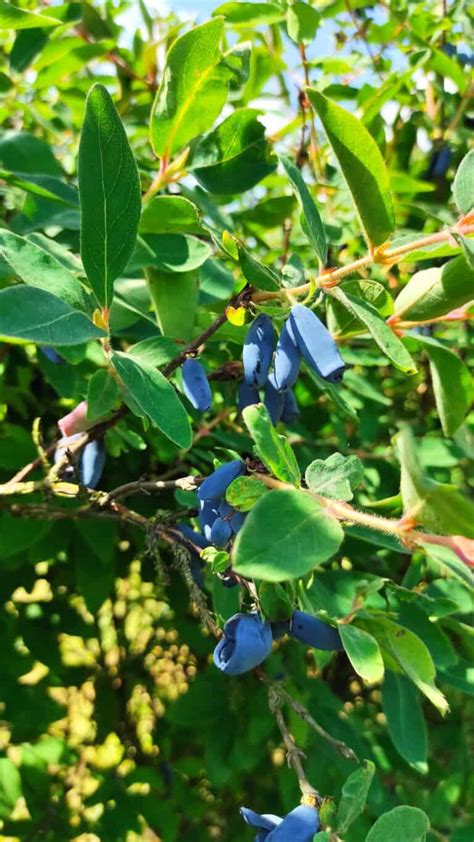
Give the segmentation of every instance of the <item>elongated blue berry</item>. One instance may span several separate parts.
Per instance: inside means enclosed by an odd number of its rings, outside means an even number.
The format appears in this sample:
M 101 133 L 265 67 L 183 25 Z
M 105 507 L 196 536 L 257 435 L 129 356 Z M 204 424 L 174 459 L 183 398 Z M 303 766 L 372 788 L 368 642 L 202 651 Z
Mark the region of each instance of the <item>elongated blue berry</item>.
M 101 478 L 105 464 L 106 458 L 105 447 L 102 440 L 94 440 L 87 443 L 84 448 L 81 455 L 79 465 L 79 474 L 81 483 L 85 486 L 91 488 L 96 488 Z
M 250 327 L 247 333 L 243 348 L 243 360 L 245 381 L 250 385 L 261 387 L 265 385 L 272 358 L 274 346 L 275 333 L 271 319 L 266 314 L 261 314 L 255 320 Z
M 182 378 L 184 393 L 194 408 L 200 411 L 205 411 L 210 408 L 212 401 L 212 394 L 205 370 L 201 363 L 196 359 L 187 358 L 182 367 Z
M 219 505 L 218 510 L 219 514 L 221 517 L 225 517 L 232 514 L 234 512 L 234 508 L 228 503 L 225 500 Z
M 339 633 L 336 629 L 313 616 L 305 612 L 295 610 L 292 615 L 289 633 L 291 636 L 308 645 L 323 650 L 337 650 L 342 651 L 343 647 Z
M 281 331 L 277 344 L 274 359 L 274 368 L 273 373 L 274 385 L 279 391 L 283 391 L 292 387 L 296 381 L 299 371 L 301 358 L 301 354 L 291 335 L 285 322 Z
M 281 420 L 285 423 L 290 424 L 297 420 L 300 414 L 294 393 L 290 388 L 284 394 L 284 402 Z
M 238 394 L 238 407 L 240 412 L 248 406 L 255 404 L 259 402 L 259 396 L 258 389 L 254 386 L 248 384 L 245 380 L 239 385 Z
M 336 383 L 342 380 L 345 366 L 336 344 L 330 333 L 321 321 L 309 308 L 299 304 L 292 307 L 288 325 L 290 333 L 307 363 L 322 377 L 331 382 Z
M 211 529 L 211 542 L 217 547 L 224 547 L 232 537 L 233 533 L 230 521 L 218 516 L 214 522 Z
M 193 543 L 197 546 L 203 549 L 210 545 L 209 543 L 202 534 L 198 532 L 188 525 L 186 524 L 179 524 L 177 528 L 185 538 L 189 539 Z
M 245 807 L 240 808 L 240 812 L 246 823 L 259 830 L 254 842 L 304 842 L 311 842 L 319 827 L 319 814 L 317 808 L 306 805 L 299 805 L 282 819 L 278 816 L 271 814 L 259 814 Z
M 265 387 L 265 391 L 264 404 L 267 409 L 274 426 L 280 421 L 282 415 L 284 404 L 284 397 L 283 393 L 277 390 L 274 385 L 272 375 L 271 375 Z
M 268 622 L 264 622 L 257 613 L 247 614 L 239 613 L 230 618 L 224 626 L 224 635 L 215 648 L 213 657 L 215 665 L 226 674 L 233 675 L 241 674 L 259 665 L 270 653 L 272 646 L 272 635 L 271 628 Z
M 49 346 L 42 346 L 40 349 L 46 358 L 51 362 L 58 365 L 64 364 L 64 360 L 58 353 L 55 349 Z
M 224 465 L 223 465 L 206 478 L 199 488 L 197 493 L 199 500 L 218 501 L 225 497 L 225 493 L 230 483 L 245 471 L 245 463 L 240 460 L 234 460 Z
M 235 534 L 239 531 L 245 521 L 247 513 L 235 511 L 230 520 L 230 524 L 233 532 Z
M 199 514 L 198 516 L 201 528 L 208 545 L 212 543 L 211 538 L 211 531 L 213 523 L 219 515 L 218 514 L 217 506 L 215 501 L 205 501 L 201 500 L 199 504 Z

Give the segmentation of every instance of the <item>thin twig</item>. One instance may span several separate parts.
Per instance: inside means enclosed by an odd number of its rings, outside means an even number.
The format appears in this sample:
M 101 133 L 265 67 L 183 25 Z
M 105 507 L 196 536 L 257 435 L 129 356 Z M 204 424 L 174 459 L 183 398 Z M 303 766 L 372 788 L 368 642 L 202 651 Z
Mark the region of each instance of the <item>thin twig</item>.
M 280 702 L 281 698 L 279 689 L 274 685 L 268 685 L 268 696 L 269 708 L 274 716 L 284 742 L 287 754 L 288 765 L 292 767 L 297 777 L 300 790 L 303 796 L 309 796 L 315 799 L 315 806 L 318 806 L 323 800 L 316 789 L 311 785 L 307 779 L 301 760 L 301 756 L 306 756 L 296 745 L 288 729 L 281 709 Z

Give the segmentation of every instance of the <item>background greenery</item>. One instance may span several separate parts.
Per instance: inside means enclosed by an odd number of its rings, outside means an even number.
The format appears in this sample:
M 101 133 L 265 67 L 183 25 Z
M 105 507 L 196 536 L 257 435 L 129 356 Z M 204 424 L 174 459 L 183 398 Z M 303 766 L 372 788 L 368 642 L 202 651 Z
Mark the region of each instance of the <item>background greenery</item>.
M 345 0 L 223 4 L 213 19 L 207 3 L 175 4 L 169 14 L 140 2 L 0 3 L 0 177 L 2 196 L 0 334 L 0 627 L 0 815 L 4 840 L 246 840 L 253 836 L 238 814 L 239 805 L 282 815 L 301 797 L 261 680 L 253 674 L 229 679 L 212 666 L 213 626 L 252 603 L 242 588 L 225 589 L 211 564 L 206 565 L 203 594 L 191 581 L 186 553 L 166 531 L 195 513 L 195 494 L 177 487 L 155 495 L 137 482 L 209 475 L 216 460 L 252 455 L 253 440 L 235 405 L 242 341 L 256 303 L 240 297 L 205 344 L 202 359 L 213 376 L 213 409 L 204 416 L 181 407 L 156 367 L 161 366 L 181 393 L 179 366 L 169 362 L 217 319 L 248 280 L 277 325 L 289 309 L 285 289 L 304 284 L 339 343 L 348 368 L 341 388 L 331 387 L 304 368 L 295 387 L 301 417 L 285 431 L 303 473 L 309 464 L 338 452 L 362 460 L 364 477 L 354 490 L 357 509 L 396 520 L 407 513 L 429 532 L 473 538 L 473 493 L 472 332 L 468 306 L 451 321 L 443 317 L 473 297 L 472 221 L 445 234 L 472 207 L 472 153 L 452 195 L 453 177 L 472 144 L 472 23 L 467 3 Z M 291 704 L 283 705 L 290 732 L 305 754 L 306 776 L 325 798 L 325 827 L 345 842 L 412 840 L 471 842 L 474 836 L 472 760 L 472 580 L 457 553 L 400 541 L 401 532 L 349 526 L 340 550 L 315 571 L 278 587 L 257 580 L 262 608 L 273 617 L 295 606 L 371 634 L 358 657 L 344 638 L 351 656 L 307 650 L 296 642 L 279 642 L 265 667 L 328 733 L 376 766 L 364 809 L 367 772 L 334 819 L 344 783 L 356 767 L 298 716 Z M 48 474 L 59 419 L 85 397 L 108 450 L 101 492 L 135 481 L 134 493 L 118 504 Z M 385 326 L 398 294 L 417 271 L 443 266 L 453 256 L 464 262 L 435 314 L 423 291 L 401 329 L 403 344 Z M 340 285 L 347 300 L 315 294 L 318 267 L 344 266 L 369 255 L 359 274 Z M 394 827 L 370 831 L 378 818 L 400 804 L 425 810 L 432 828 L 407 832 L 402 814 Z M 144 405 L 131 362 L 139 357 L 157 390 L 152 406 Z M 324 107 L 308 85 L 359 118 L 355 126 L 339 113 L 324 133 Z M 106 92 L 97 87 L 86 105 L 86 95 L 97 81 L 110 92 L 137 162 L 143 197 L 138 246 L 139 190 L 132 156 Z M 113 217 L 105 258 L 101 191 L 104 183 Z M 392 653 L 401 629 L 412 633 L 403 666 Z M 387 263 L 373 250 L 388 240 L 403 251 Z M 39 348 L 56 344 L 67 364 L 55 366 Z M 272 518 L 257 523 L 261 544 L 271 546 Z M 202 33 L 180 12 L 187 5 L 200 22 L 214 20 Z M 204 140 L 201 136 L 235 113 L 234 123 Z M 109 356 L 151 339 L 134 357 Z M 444 237 L 410 251 L 409 245 L 441 231 Z M 186 31 L 194 34 L 176 47 L 165 66 L 168 47 Z M 417 444 L 406 432 L 393 443 L 401 422 L 408 422 Z M 67 330 L 51 327 L 67 306 Z M 107 148 L 102 183 L 97 178 L 101 149 Z M 350 154 L 360 149 L 366 164 L 358 168 Z M 172 94 L 155 96 L 163 77 Z M 78 158 L 83 219 L 81 228 L 77 172 Z M 279 576 L 277 555 L 266 563 Z M 330 496 L 347 500 L 339 484 Z M 293 517 L 284 505 L 273 517 Z M 282 461 L 271 472 L 281 481 Z M 235 562 L 245 571 L 245 552 Z

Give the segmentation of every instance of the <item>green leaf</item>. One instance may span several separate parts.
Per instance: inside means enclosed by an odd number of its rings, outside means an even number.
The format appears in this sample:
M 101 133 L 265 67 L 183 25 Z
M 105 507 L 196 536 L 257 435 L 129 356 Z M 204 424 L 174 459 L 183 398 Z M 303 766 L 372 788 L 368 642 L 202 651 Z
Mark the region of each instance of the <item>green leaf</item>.
M 310 44 L 314 40 L 321 19 L 319 14 L 308 2 L 295 2 L 288 7 L 286 19 L 287 29 L 289 37 L 296 43 Z
M 365 760 L 362 767 L 354 771 L 347 779 L 342 788 L 341 799 L 338 807 L 337 816 L 337 833 L 341 834 L 345 833 L 358 816 L 363 812 L 376 767 L 372 761 Z
M 0 291 L 0 337 L 7 341 L 34 342 L 40 345 L 62 346 L 77 345 L 104 336 L 104 332 L 96 327 L 85 315 L 72 308 L 63 301 L 45 290 L 24 285 L 19 285 Z
M 51 293 L 61 299 L 72 308 L 79 309 L 85 309 L 85 298 L 82 286 L 72 273 L 52 255 L 36 244 L 3 228 L 0 232 L 0 254 L 9 264 L 15 273 L 24 283 Z
M 285 620 L 292 615 L 293 609 L 293 604 L 283 585 L 272 583 L 262 582 L 258 588 L 258 597 L 262 612 L 265 618 L 271 622 L 275 622 L 279 620 Z
M 264 24 L 269 24 L 276 23 L 284 19 L 285 15 L 283 10 L 275 4 L 270 3 L 250 2 L 226 2 L 213 11 L 213 15 L 221 15 L 225 17 L 228 23 L 238 26 L 252 27 Z
M 23 795 L 20 772 L 10 759 L 3 756 L 0 760 L 0 819 L 7 819 L 11 814 L 18 800 Z
M 414 437 L 409 427 L 404 425 L 401 431 L 394 439 L 398 458 L 401 465 L 401 491 L 405 513 L 414 513 L 418 522 L 428 530 L 449 535 L 462 535 L 468 538 L 474 538 L 474 504 L 457 491 L 456 487 L 438 483 L 423 475 L 418 456 Z
M 109 94 L 103 85 L 95 84 L 88 96 L 79 149 L 78 171 L 81 212 L 81 255 L 87 276 L 99 303 L 107 308 L 111 305 L 114 280 L 121 274 L 133 252 L 136 240 L 141 209 L 140 184 L 137 167 L 122 124 Z
M 334 287 L 327 292 L 366 326 L 375 342 L 382 351 L 394 364 L 398 368 L 408 374 L 416 373 L 416 367 L 412 358 L 401 341 L 381 317 L 378 312 L 369 302 L 346 293 L 339 287 Z
M 383 285 L 375 281 L 369 280 L 358 280 L 356 281 L 345 281 L 342 288 L 344 293 L 356 298 L 365 300 L 376 309 L 380 316 L 385 318 L 391 315 L 393 311 L 393 299 Z M 335 298 L 328 298 L 327 304 L 328 328 L 333 335 L 347 337 L 360 333 L 364 326 L 362 322 L 340 302 Z
M 62 181 L 51 176 L 39 174 L 30 174 L 24 175 L 8 171 L 4 169 L 0 169 L 0 178 L 12 185 L 29 193 L 54 201 L 72 208 L 78 208 L 78 196 L 77 192 L 74 188 Z
M 471 375 L 468 368 L 458 356 L 438 341 L 430 337 L 420 336 L 416 338 L 424 347 L 430 363 L 430 369 L 436 404 L 443 431 L 446 436 L 452 436 L 461 425 L 470 409 L 474 398 L 474 388 Z
M 308 467 L 305 475 L 306 483 L 312 492 L 334 499 L 349 501 L 353 499 L 353 490 L 363 481 L 363 466 L 359 458 L 355 456 L 346 457 L 336 452 L 324 460 L 314 460 Z
M 303 178 L 299 169 L 289 158 L 280 155 L 279 158 L 293 187 L 296 192 L 297 199 L 301 210 L 301 223 L 303 231 L 314 249 L 322 266 L 326 265 L 327 257 L 327 243 L 325 230 L 317 207 Z
M 333 518 L 307 493 L 296 490 L 272 490 L 260 499 L 249 514 L 236 539 L 233 550 L 233 569 L 244 576 L 272 582 L 278 582 L 303 576 L 326 561 L 337 552 L 343 538 L 343 531 L 337 520 Z
M 299 486 L 301 481 L 300 469 L 293 451 L 286 438 L 277 433 L 272 423 L 267 409 L 260 403 L 246 407 L 243 411 L 244 420 L 255 444 L 255 448 L 258 456 L 273 475 L 283 482 Z
M 147 257 L 143 262 L 143 266 L 151 266 L 168 273 L 187 273 L 200 267 L 213 253 L 209 243 L 190 235 L 174 233 L 172 234 L 159 234 L 147 235 L 143 238 L 148 252 Z
M 280 289 L 279 276 L 272 268 L 262 263 L 254 258 L 250 254 L 238 240 L 236 240 L 239 262 L 242 273 L 247 281 L 258 289 L 269 291 Z
M 450 575 L 467 586 L 467 587 L 474 590 L 474 574 L 456 554 L 455 552 L 446 547 L 425 543 L 419 545 L 423 548 L 428 558 L 441 567 L 441 571 L 443 575 Z
M 395 228 L 395 220 L 387 170 L 378 146 L 363 124 L 352 114 L 330 100 L 316 90 L 311 88 L 306 92 L 321 120 L 329 141 L 340 166 L 356 207 L 362 226 L 370 246 L 380 246 L 386 241 Z
M 340 624 L 338 628 L 344 648 L 349 659 L 356 672 L 366 681 L 371 684 L 379 682 L 382 680 L 384 673 L 384 665 L 382 655 L 378 644 L 375 638 L 370 634 L 354 625 Z
M 137 343 L 129 348 L 127 352 L 138 360 L 149 364 L 158 367 L 168 362 L 176 356 L 180 350 L 179 346 L 167 337 L 161 336 L 154 336 Z
M 138 407 L 161 431 L 166 436 L 180 448 L 189 448 L 192 441 L 192 431 L 187 414 L 174 389 L 162 374 L 152 366 L 125 353 L 115 352 L 112 357 L 113 364 L 127 392 Z
M 63 172 L 50 147 L 44 140 L 26 132 L 17 133 L 7 131 L 0 137 L 0 165 L 10 171 L 23 174 L 40 174 L 54 176 L 62 176 Z
M 379 817 L 367 836 L 365 842 L 410 842 L 425 842 L 427 833 L 430 827 L 428 818 L 424 812 L 418 808 L 407 806 L 398 806 Z
M 382 687 L 382 695 L 383 711 L 386 717 L 388 732 L 395 747 L 401 756 L 412 766 L 424 775 L 428 770 L 427 761 L 427 736 L 426 725 L 418 692 L 411 681 L 403 675 L 387 669 Z
M 113 409 L 118 397 L 118 387 L 115 379 L 107 370 L 101 369 L 96 371 L 89 382 L 87 398 L 87 420 L 94 421 L 104 416 Z
M 38 14 L 21 9 L 9 2 L 0 2 L 0 30 L 19 30 L 37 28 L 47 28 L 59 25 L 60 21 L 46 15 Z
M 226 498 L 227 502 L 240 511 L 246 512 L 252 509 L 255 504 L 262 496 L 268 492 L 267 486 L 260 480 L 256 477 L 248 476 L 242 476 L 234 480 L 227 489 L 226 494 Z
M 142 213 L 140 224 L 140 234 L 173 234 L 182 233 L 202 235 L 205 231 L 200 221 L 198 208 L 189 200 L 182 196 L 172 196 L 163 195 L 154 198 L 147 204 Z
M 417 272 L 399 294 L 394 303 L 394 314 L 408 321 L 422 321 L 437 318 L 446 314 L 470 301 L 474 296 L 474 270 L 470 268 L 464 256 L 460 256 L 451 260 L 442 267 L 433 267 Z
M 193 152 L 192 161 L 190 168 L 197 179 L 204 188 L 212 193 L 224 195 L 240 194 L 250 189 L 276 169 L 277 161 L 265 136 L 265 128 L 257 119 L 260 113 L 257 109 L 246 108 L 236 110 L 214 130 L 199 141 Z
M 49 32 L 42 28 L 32 28 L 19 31 L 16 37 L 9 55 L 9 62 L 10 68 L 20 73 L 24 71 L 31 63 L 36 56 L 43 48 L 47 42 L 49 37 Z
M 187 145 L 191 139 L 207 130 L 218 116 L 227 99 L 229 72 L 221 63 L 222 57 L 221 44 L 224 26 L 222 18 L 217 18 L 192 29 L 177 39 L 169 50 L 160 86 L 152 109 L 150 129 L 152 146 L 156 155 L 167 158 Z
M 459 166 L 454 179 L 452 188 L 454 198 L 460 212 L 466 215 L 474 206 L 474 149 L 471 149 L 462 160 Z
M 146 273 L 153 305 L 160 329 L 164 336 L 187 341 L 192 338 L 199 293 L 198 278 L 196 271 L 176 273 L 168 273 L 153 269 L 148 269 Z
M 406 674 L 421 691 L 444 716 L 450 708 L 444 696 L 434 683 L 436 672 L 429 650 L 421 639 L 411 631 L 385 617 L 378 617 L 377 620 L 364 621 L 364 626 L 367 626 L 382 648 L 386 667 L 393 670 Z

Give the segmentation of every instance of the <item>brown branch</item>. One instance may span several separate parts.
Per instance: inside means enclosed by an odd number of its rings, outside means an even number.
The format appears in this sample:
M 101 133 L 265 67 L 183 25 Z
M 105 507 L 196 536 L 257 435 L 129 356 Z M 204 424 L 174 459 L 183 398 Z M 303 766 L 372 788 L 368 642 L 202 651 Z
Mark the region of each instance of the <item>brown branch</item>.
M 300 790 L 303 796 L 314 798 L 315 806 L 319 806 L 323 800 L 316 789 L 311 785 L 307 779 L 301 760 L 301 756 L 305 756 L 303 751 L 297 747 L 287 727 L 280 705 L 281 698 L 279 689 L 274 685 L 268 685 L 268 696 L 269 708 L 274 716 L 284 742 L 287 754 L 288 765 L 292 767 L 297 777 Z

